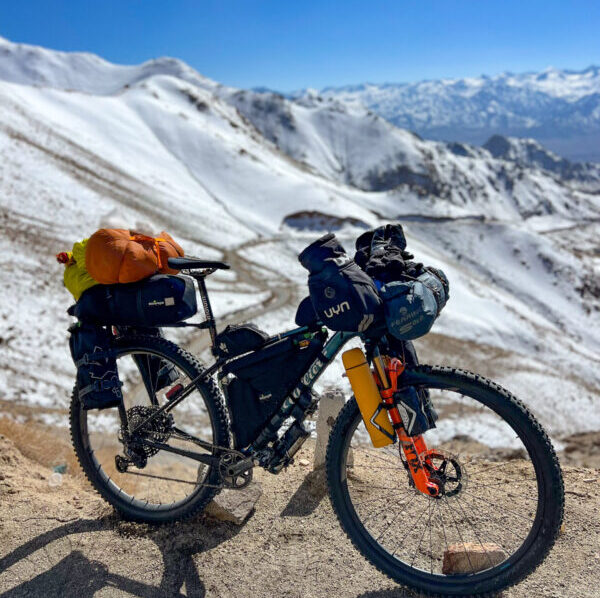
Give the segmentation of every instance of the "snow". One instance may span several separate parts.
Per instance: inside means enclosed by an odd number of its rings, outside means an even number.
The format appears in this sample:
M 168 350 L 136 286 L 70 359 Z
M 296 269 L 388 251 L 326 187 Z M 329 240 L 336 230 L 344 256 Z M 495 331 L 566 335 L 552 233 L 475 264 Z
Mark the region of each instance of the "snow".
M 419 261 L 443 268 L 451 282 L 451 300 L 434 328 L 432 337 L 462 348 L 458 353 L 430 352 L 445 364 L 491 369 L 493 377 L 524 398 L 556 435 L 600 427 L 598 409 L 592 410 L 600 385 L 600 329 L 593 283 L 600 273 L 597 251 L 600 177 L 593 168 L 565 171 L 544 148 L 530 141 L 508 139 L 509 151 L 495 157 L 488 149 L 421 140 L 368 111 L 357 102 L 327 101 L 312 93 L 293 101 L 274 94 L 235 90 L 210 81 L 176 59 L 160 59 L 137 66 L 117 66 L 90 54 L 68 54 L 0 40 L 0 201 L 2 226 L 0 274 L 5 299 L 0 306 L 0 380 L 4 398 L 28 404 L 65 409 L 74 373 L 67 346 L 69 296 L 62 287 L 62 269 L 53 256 L 103 225 L 170 231 L 190 255 L 233 262 L 233 270 L 215 273 L 208 284 L 217 317 L 237 312 L 240 319 L 255 311 L 257 324 L 273 334 L 293 327 L 296 304 L 307 293 L 305 272 L 296 258 L 300 250 L 331 226 L 350 253 L 356 238 L 365 228 L 400 219 L 405 226 L 409 247 Z M 349 393 L 339 359 L 324 374 L 317 387 L 341 386 Z M 192 334 L 171 330 L 168 335 L 179 342 L 196 342 Z M 475 79 L 464 83 L 470 94 L 485 84 Z M 486 356 L 500 354 L 497 364 Z M 375 85 L 364 90 L 379 93 Z
M 600 162 L 600 67 L 593 66 L 580 71 L 549 69 L 541 73 L 503 73 L 493 77 L 487 76 L 414 82 L 416 83 L 368 84 L 324 89 L 320 92 L 309 90 L 294 92 L 292 97 L 339 101 L 365 106 L 394 124 L 414 131 L 427 138 L 456 140 L 482 143 L 493 134 L 531 136 L 564 155 Z

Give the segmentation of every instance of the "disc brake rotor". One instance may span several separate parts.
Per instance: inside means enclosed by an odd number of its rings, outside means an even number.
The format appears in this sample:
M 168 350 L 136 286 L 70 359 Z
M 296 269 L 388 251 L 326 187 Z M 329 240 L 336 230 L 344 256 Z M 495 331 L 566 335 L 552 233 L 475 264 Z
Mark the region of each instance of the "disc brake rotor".
M 449 452 L 433 449 L 422 453 L 420 457 L 432 480 L 439 486 L 440 490 L 439 497 L 444 497 L 449 498 L 457 496 L 466 488 L 468 481 L 468 475 L 464 465 L 459 462 L 458 458 Z

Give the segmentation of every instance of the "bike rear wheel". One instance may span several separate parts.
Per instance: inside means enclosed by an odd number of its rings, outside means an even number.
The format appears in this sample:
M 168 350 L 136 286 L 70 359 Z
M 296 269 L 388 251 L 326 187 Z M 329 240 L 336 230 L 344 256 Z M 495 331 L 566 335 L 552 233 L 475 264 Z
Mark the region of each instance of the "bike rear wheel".
M 427 366 L 406 369 L 401 384 L 427 389 L 440 416 L 436 428 L 423 435 L 429 449 L 436 452 L 435 462 L 444 481 L 444 491 L 439 499 L 426 496 L 412 486 L 397 443 L 377 450 L 371 445 L 355 399 L 348 402 L 338 416 L 330 437 L 327 454 L 327 475 L 331 501 L 342 527 L 356 547 L 372 564 L 396 581 L 430 595 L 463 596 L 495 593 L 519 581 L 539 565 L 554 543 L 562 521 L 564 494 L 561 471 L 550 441 L 531 413 L 510 393 L 488 380 L 461 370 Z
M 122 422 L 117 408 L 101 410 L 83 410 L 76 387 L 71 400 L 70 423 L 73 446 L 83 470 L 94 488 L 127 519 L 152 523 L 171 522 L 189 517 L 203 509 L 220 489 L 221 477 L 217 466 L 201 463 L 188 457 L 150 448 L 136 448 L 135 463 L 130 463 L 125 471 L 119 471 L 118 460 L 127 454 L 122 439 Z M 124 401 L 124 407 L 130 429 L 145 420 L 151 413 L 168 400 L 166 393 L 178 384 L 187 385 L 202 372 L 202 365 L 190 354 L 163 338 L 141 335 L 116 339 L 115 345 Z M 197 382 L 194 391 L 170 412 L 172 419 L 157 419 L 145 436 L 151 440 L 196 453 L 215 454 L 215 450 L 205 449 L 177 434 L 178 429 L 215 446 L 229 447 L 229 434 L 224 405 L 219 389 L 213 379 Z M 164 373 L 158 374 L 157 362 L 162 372 L 169 371 L 171 380 L 165 384 Z M 142 371 L 152 373 L 143 377 Z

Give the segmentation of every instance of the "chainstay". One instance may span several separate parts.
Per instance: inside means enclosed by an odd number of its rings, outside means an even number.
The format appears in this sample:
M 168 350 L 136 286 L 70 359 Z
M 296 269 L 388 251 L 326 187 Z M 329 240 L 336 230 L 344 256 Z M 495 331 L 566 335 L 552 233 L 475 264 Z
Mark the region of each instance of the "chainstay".
M 131 475 L 167 481 L 182 483 L 199 487 L 215 488 L 222 489 L 226 486 L 223 484 L 206 484 L 204 483 L 200 484 L 187 480 L 178 479 L 174 478 L 168 478 L 163 476 L 159 476 L 151 474 L 146 474 L 138 472 L 126 471 L 128 472 L 122 472 L 126 475 Z

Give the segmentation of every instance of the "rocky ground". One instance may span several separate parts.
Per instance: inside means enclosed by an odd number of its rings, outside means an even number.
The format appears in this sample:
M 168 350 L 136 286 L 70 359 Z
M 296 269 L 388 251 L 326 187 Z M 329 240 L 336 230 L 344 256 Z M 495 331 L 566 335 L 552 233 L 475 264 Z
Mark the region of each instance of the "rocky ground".
M 168 596 L 227 597 L 309 597 L 398 598 L 414 596 L 379 573 L 358 554 L 340 529 L 321 486 L 310 481 L 311 446 L 304 447 L 294 465 L 277 477 L 258 471 L 255 476 L 264 490 L 251 517 L 241 527 L 202 515 L 190 521 L 156 528 L 122 521 L 89 487 L 74 465 L 59 483 L 39 449 L 32 448 L 28 458 L 16 446 L 27 447 L 27 432 L 14 425 L 7 431 L 14 439 L 0 435 L 0 592 L 7 597 L 43 596 L 48 597 Z M 566 513 L 564 530 L 546 562 L 527 580 L 503 594 L 505 598 L 530 597 L 596 597 L 600 580 L 600 470 L 565 465 Z M 63 439 L 57 439 L 57 445 L 64 448 Z

